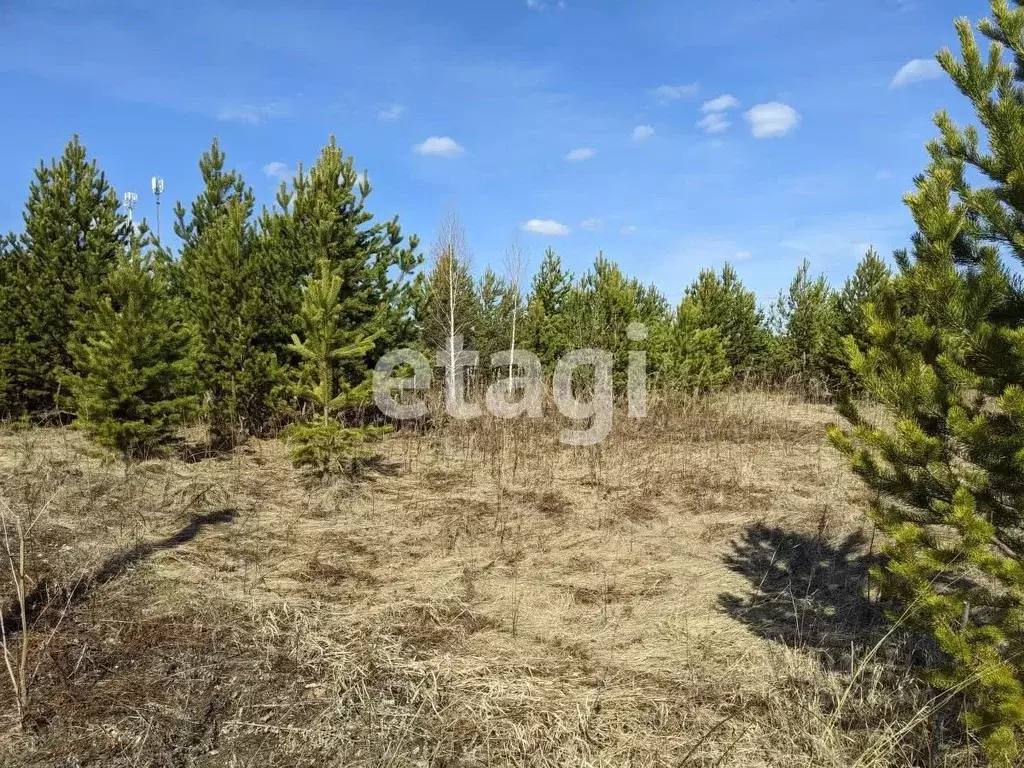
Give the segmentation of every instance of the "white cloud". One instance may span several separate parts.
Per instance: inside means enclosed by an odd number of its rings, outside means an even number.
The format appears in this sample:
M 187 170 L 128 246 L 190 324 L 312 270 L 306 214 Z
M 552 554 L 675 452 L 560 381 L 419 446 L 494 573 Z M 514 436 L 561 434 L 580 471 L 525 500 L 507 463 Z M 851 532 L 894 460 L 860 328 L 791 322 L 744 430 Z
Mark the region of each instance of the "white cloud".
M 750 259 L 752 255 L 751 251 L 745 250 L 741 250 L 736 252 L 733 256 L 733 260 L 738 261 L 744 261 Z
M 578 148 L 570 151 L 566 156 L 566 160 L 573 162 L 585 161 L 593 158 L 596 154 L 596 150 L 592 148 Z
M 893 78 L 890 84 L 890 89 L 898 89 L 914 83 L 928 80 L 940 77 L 944 73 L 941 67 L 935 59 L 914 59 L 903 65 Z
M 405 109 L 403 105 L 396 103 L 382 109 L 378 113 L 378 120 L 385 122 L 393 122 L 399 118 L 403 113 Z
M 589 218 L 580 223 L 580 227 L 586 231 L 597 232 L 603 231 L 603 223 L 601 219 L 597 218 Z
M 550 6 L 542 0 L 526 0 L 526 7 L 531 10 L 538 11 L 544 11 Z M 566 4 L 565 0 L 558 0 L 553 5 L 559 10 L 563 10 L 566 8 Z
M 266 176 L 284 181 L 289 180 L 293 175 L 285 163 L 277 161 L 273 161 L 265 165 L 262 170 Z
M 697 83 L 690 83 L 681 85 L 663 85 L 651 90 L 651 96 L 660 103 L 665 104 L 694 96 L 698 91 L 699 87 Z
M 754 106 L 745 113 L 744 117 L 750 123 L 752 135 L 756 138 L 775 138 L 785 136 L 799 123 L 800 117 L 799 113 L 789 105 L 778 102 L 769 102 Z
M 731 124 L 725 114 L 720 112 L 712 112 L 704 116 L 696 125 L 707 133 L 712 134 L 719 133 L 725 131 Z
M 465 154 L 465 150 L 460 144 L 450 137 L 444 137 L 432 136 L 414 147 L 414 151 L 421 155 L 442 157 L 447 158 L 453 158 Z
M 738 100 L 730 94 L 723 94 L 713 99 L 706 101 L 702 104 L 701 111 L 705 114 L 724 112 L 739 106 Z
M 279 103 L 270 103 L 266 104 L 229 104 L 222 107 L 217 114 L 217 119 L 221 121 L 236 122 L 253 125 L 260 124 L 271 118 L 284 116 L 288 111 L 285 106 Z
M 621 227 L 620 232 L 623 235 L 630 235 L 636 233 L 638 230 L 638 226 L 630 224 L 625 226 Z
M 653 127 L 649 125 L 639 125 L 634 128 L 632 132 L 632 141 L 639 143 L 645 141 L 653 136 L 655 132 Z
M 530 219 L 521 227 L 524 231 L 536 234 L 562 237 L 568 235 L 570 230 L 567 226 L 558 221 L 546 219 Z

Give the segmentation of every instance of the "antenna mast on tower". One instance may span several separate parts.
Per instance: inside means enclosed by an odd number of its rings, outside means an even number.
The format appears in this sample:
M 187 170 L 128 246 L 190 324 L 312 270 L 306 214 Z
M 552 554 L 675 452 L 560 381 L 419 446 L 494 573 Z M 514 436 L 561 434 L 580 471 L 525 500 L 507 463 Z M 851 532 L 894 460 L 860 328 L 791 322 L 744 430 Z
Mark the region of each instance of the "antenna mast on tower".
M 156 202 L 157 243 L 161 244 L 160 229 L 160 213 L 161 197 L 164 190 L 164 181 L 161 177 L 153 176 L 151 180 L 151 186 Z
M 130 235 L 134 235 L 133 220 L 133 212 L 138 202 L 138 194 L 134 192 L 125 192 L 123 198 L 124 205 L 128 212 L 128 217 L 129 231 Z

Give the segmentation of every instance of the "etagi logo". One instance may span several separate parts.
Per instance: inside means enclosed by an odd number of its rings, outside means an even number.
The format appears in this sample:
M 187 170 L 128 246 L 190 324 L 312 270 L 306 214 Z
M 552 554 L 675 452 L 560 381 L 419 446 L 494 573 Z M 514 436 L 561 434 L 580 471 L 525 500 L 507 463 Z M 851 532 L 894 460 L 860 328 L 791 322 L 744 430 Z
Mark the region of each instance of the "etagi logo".
M 552 382 L 554 401 L 560 415 L 572 420 L 590 422 L 586 429 L 562 429 L 560 439 L 563 444 L 578 446 L 596 445 L 610 433 L 614 408 L 613 385 L 613 354 L 605 350 L 588 348 L 569 351 L 557 363 Z M 543 378 L 540 360 L 527 349 L 499 351 L 491 356 L 490 368 L 507 370 L 508 374 L 492 383 L 485 394 L 485 408 L 497 418 L 512 419 L 525 415 L 531 418 L 543 418 Z M 374 403 L 384 415 L 397 420 L 419 419 L 426 415 L 428 406 L 420 399 L 394 396 L 396 392 L 430 390 L 434 369 L 425 355 L 413 349 L 404 348 L 386 353 L 376 365 L 373 380 Z M 464 349 L 464 337 L 455 334 L 437 354 L 436 366 L 445 370 L 444 397 L 446 411 L 456 419 L 472 419 L 484 414 L 480 404 L 466 401 L 464 369 L 479 365 L 479 353 Z M 632 350 L 628 353 L 627 376 L 627 412 L 630 418 L 646 417 L 647 354 L 643 351 Z M 627 330 L 627 338 L 634 343 L 645 340 L 649 332 L 642 323 L 631 323 Z M 578 398 L 573 383 L 581 369 L 589 384 L 589 401 Z M 411 370 L 411 375 L 396 376 L 395 372 L 404 366 Z

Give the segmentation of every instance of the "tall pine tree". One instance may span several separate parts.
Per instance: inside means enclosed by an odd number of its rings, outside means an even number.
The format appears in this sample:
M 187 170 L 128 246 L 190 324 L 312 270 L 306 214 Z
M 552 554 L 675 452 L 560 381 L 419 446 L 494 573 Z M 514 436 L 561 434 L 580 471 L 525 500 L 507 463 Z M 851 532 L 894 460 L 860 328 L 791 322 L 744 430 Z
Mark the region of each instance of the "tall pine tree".
M 256 234 L 250 220 L 252 205 L 251 195 L 247 192 L 228 199 L 221 212 L 206 223 L 189 254 L 189 261 L 181 265 L 180 281 L 184 309 L 196 335 L 196 376 L 214 442 L 229 446 L 247 434 L 260 434 L 269 428 L 274 410 L 274 389 L 282 380 L 274 352 L 265 342 L 267 307 L 265 270 L 255 246 Z
M 357 384 L 385 351 L 406 345 L 415 336 L 412 321 L 412 273 L 421 262 L 416 235 L 405 238 L 397 217 L 379 222 L 365 206 L 372 190 L 367 174 L 356 172 L 353 159 L 345 154 L 333 135 L 308 173 L 301 168 L 290 184 L 282 183 L 274 210 L 264 212 L 260 219 L 261 232 L 258 244 L 267 272 L 267 343 L 276 347 L 277 353 L 287 352 L 287 343 L 302 300 L 303 279 L 311 275 L 320 259 L 327 259 L 342 281 L 339 291 L 339 322 L 346 328 L 365 328 L 376 340 L 363 357 L 346 359 L 341 369 L 348 382 Z
M 76 136 L 68 143 L 61 157 L 37 168 L 24 211 L 24 232 L 16 239 L 9 237 L 3 250 L 3 280 L 0 284 L 0 348 L 4 348 L 1 379 L 5 381 L 7 407 L 14 413 L 52 413 L 58 406 L 57 398 L 62 376 L 75 371 L 67 346 L 77 324 L 100 293 L 104 279 L 117 262 L 128 234 L 125 220 L 119 215 L 117 196 L 94 160 L 89 160 L 86 149 Z

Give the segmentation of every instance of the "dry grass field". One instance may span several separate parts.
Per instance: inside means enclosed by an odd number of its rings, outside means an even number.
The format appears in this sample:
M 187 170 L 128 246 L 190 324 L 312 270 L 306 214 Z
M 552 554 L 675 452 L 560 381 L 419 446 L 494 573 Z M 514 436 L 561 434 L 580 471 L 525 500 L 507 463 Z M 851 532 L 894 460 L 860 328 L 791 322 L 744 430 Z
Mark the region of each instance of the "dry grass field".
M 554 424 L 485 421 L 394 433 L 380 444 L 380 456 L 360 479 L 312 486 L 292 468 L 280 441 L 251 441 L 231 454 L 205 458 L 182 447 L 178 457 L 126 467 L 104 460 L 78 433 L 62 428 L 0 433 L 0 494 L 7 518 L 41 516 L 29 543 L 29 631 L 22 637 L 16 604 L 6 603 L 9 644 L 29 643 L 30 704 L 20 731 L 14 707 L 5 707 L 0 762 L 8 766 L 787 766 L 970 765 L 937 727 L 929 695 L 904 672 L 915 645 L 907 640 L 875 646 L 889 628 L 863 590 L 873 542 L 863 514 L 867 497 L 822 437 L 833 410 L 782 395 L 753 392 L 654 408 L 646 421 L 617 420 L 613 435 L 596 449 L 560 446 Z M 9 573 L 0 584 L 7 602 L 13 593 Z

